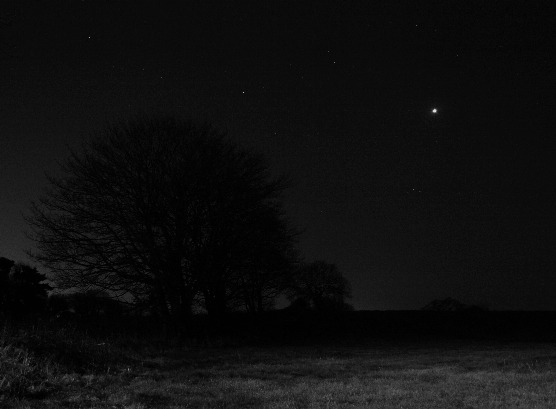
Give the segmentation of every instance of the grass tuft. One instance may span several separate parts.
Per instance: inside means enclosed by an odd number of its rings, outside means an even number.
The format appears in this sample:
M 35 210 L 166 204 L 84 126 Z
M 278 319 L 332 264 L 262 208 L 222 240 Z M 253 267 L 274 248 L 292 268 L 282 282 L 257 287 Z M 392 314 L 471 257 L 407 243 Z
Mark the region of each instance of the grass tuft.
M 27 351 L 7 343 L 2 339 L 0 342 L 0 399 L 6 397 L 19 399 L 25 396 L 32 396 L 39 397 L 49 392 L 50 385 L 49 380 L 52 376 L 53 363 L 35 357 Z

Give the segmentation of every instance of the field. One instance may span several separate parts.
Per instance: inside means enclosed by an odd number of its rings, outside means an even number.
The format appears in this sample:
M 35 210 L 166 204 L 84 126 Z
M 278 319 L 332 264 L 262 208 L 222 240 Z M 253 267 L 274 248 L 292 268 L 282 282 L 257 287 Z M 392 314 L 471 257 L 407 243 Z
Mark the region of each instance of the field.
M 556 408 L 556 344 L 544 343 L 444 340 L 383 341 L 349 337 L 284 345 L 269 343 L 265 346 L 252 346 L 226 338 L 215 339 L 201 347 L 192 343 L 179 345 L 166 344 L 155 347 L 130 338 L 94 338 L 70 329 L 5 328 L 0 340 L 0 408 L 356 408 Z

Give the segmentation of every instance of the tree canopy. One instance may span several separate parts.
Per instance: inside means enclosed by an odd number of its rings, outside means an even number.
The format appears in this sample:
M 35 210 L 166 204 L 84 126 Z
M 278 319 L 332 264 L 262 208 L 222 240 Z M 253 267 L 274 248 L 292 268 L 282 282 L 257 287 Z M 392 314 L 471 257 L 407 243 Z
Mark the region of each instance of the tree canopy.
M 260 301 L 283 291 L 281 277 L 296 258 L 295 245 L 296 233 L 282 211 L 281 194 L 287 185 L 286 177 L 272 177 L 263 157 L 241 148 L 223 133 L 206 124 L 198 124 L 169 117 L 139 117 L 129 122 L 114 125 L 84 142 L 80 153 L 73 151 L 61 168 L 63 176 L 49 178 L 50 185 L 42 197 L 32 203 L 28 220 L 37 249 L 31 256 L 54 272 L 54 280 L 60 288 L 96 288 L 131 297 L 137 302 L 150 303 L 162 316 L 175 323 L 190 314 L 193 299 L 200 296 L 209 314 L 219 315 L 246 301 L 254 291 Z

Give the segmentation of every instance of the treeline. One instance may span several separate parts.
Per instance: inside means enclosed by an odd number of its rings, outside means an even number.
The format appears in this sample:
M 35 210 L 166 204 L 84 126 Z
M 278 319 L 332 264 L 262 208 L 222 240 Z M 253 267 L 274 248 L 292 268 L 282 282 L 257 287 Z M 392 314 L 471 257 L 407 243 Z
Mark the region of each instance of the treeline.
M 64 294 L 52 292 L 53 287 L 44 281 L 48 281 L 47 276 L 38 272 L 37 268 L 2 257 L 0 257 L 0 314 L 5 318 L 15 319 L 33 316 L 49 316 L 61 318 L 64 312 L 66 317 L 73 315 L 83 317 L 99 316 L 103 315 L 113 317 L 122 315 L 125 310 L 124 304 L 113 298 L 106 291 L 98 290 L 92 290 L 80 291 Z
M 127 317 L 145 317 L 160 318 L 154 305 L 130 302 L 115 296 L 107 291 L 98 288 L 60 293 L 55 291 L 51 285 L 44 282 L 49 280 L 45 274 L 40 274 L 36 268 L 23 263 L 17 263 L 4 257 L 0 257 L 0 315 L 6 318 L 49 317 L 58 318 L 61 322 L 70 321 L 85 321 L 100 318 L 112 321 Z M 313 312 L 327 314 L 332 312 L 349 311 L 354 308 L 345 301 L 352 296 L 349 283 L 338 270 L 336 266 L 319 260 L 298 267 L 291 275 L 292 281 L 284 287 L 282 295 L 286 296 L 291 304 L 283 310 L 295 313 Z M 243 304 L 238 303 L 235 309 L 230 309 L 229 313 L 236 312 L 253 313 L 248 300 Z M 200 298 L 194 311 L 199 315 L 207 315 Z M 274 311 L 274 304 L 267 304 L 263 311 Z

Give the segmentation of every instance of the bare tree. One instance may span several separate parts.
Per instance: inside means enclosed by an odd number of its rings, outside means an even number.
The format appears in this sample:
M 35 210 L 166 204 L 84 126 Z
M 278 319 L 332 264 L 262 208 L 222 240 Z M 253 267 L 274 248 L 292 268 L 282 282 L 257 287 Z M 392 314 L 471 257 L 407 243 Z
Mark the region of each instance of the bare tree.
M 38 251 L 30 255 L 54 272 L 56 283 L 62 288 L 98 288 L 152 303 L 167 323 L 179 326 L 190 313 L 194 297 L 201 292 L 210 315 L 225 313 L 230 302 L 239 296 L 243 275 L 256 259 L 266 268 L 275 262 L 269 258 L 260 259 L 270 241 L 279 241 L 283 253 L 292 247 L 295 234 L 281 212 L 280 192 L 285 188 L 285 179 L 271 177 L 262 157 L 241 149 L 223 134 L 208 126 L 169 118 L 139 118 L 129 123 L 112 126 L 105 132 L 84 143 L 82 154 L 72 152 L 68 161 L 62 165 L 63 177 L 49 177 L 50 187 L 38 201 L 32 203 L 28 220 Z

